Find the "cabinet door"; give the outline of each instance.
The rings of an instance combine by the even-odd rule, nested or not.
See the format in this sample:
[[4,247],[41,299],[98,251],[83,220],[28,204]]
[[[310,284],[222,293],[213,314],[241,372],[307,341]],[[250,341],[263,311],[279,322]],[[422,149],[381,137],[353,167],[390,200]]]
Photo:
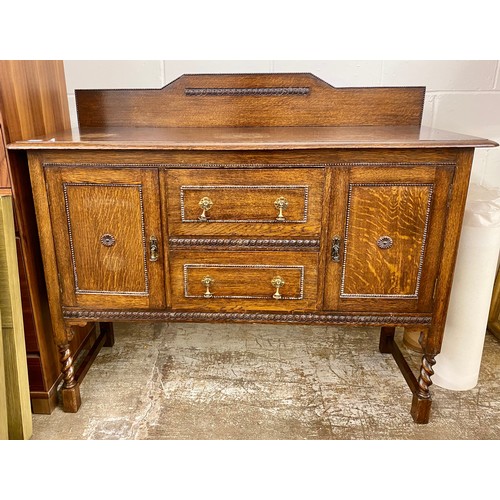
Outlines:
[[109,169],[59,166],[46,168],[46,176],[63,302],[64,306],[87,306],[95,308],[152,308],[164,306],[165,302],[163,271],[158,174],[156,169],[129,169],[123,168]]
[[451,166],[390,167],[354,167],[338,172],[336,186],[331,209],[330,245],[325,294],[326,308],[332,310],[406,312],[430,312],[432,308],[432,296],[437,275],[449,184],[452,172]]

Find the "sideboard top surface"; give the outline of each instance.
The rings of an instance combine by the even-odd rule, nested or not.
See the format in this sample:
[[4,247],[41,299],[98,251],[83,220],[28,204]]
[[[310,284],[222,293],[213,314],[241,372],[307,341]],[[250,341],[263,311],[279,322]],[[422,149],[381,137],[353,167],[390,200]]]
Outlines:
[[182,128],[126,127],[101,127],[66,130],[46,136],[24,141],[19,141],[9,145],[10,149],[34,150],[41,149],[114,150],[238,150],[311,149],[354,149],[377,148],[431,148],[454,147],[487,147],[498,146],[494,141],[420,126],[407,126],[383,127],[368,126],[364,127],[236,127]]
[[498,146],[492,141],[429,128],[421,126],[426,87],[335,88],[312,74],[272,74],[184,75],[161,89],[138,89],[76,90],[76,99],[79,128],[12,143],[10,149],[85,149],[228,150],[318,149],[483,147]]

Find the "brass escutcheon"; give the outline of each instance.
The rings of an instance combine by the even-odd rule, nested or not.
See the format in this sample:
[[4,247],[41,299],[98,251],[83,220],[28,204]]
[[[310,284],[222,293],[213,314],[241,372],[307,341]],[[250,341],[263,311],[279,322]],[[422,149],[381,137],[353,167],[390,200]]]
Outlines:
[[279,292],[280,288],[285,285],[285,280],[281,277],[279,276],[275,276],[271,281],[272,286],[276,288],[276,292],[273,294],[273,298],[276,299],[281,299],[282,297],[280,293]]
[[393,239],[388,236],[381,236],[377,241],[377,246],[382,249],[387,249],[392,247],[393,245]]
[[279,210],[278,216],[276,218],[277,221],[284,221],[286,220],[283,214],[283,210],[286,210],[288,206],[288,201],[282,196],[275,200],[274,205],[277,210]]
[[208,218],[206,214],[212,207],[213,205],[213,201],[208,197],[204,197],[199,201],[199,205],[201,209],[202,207],[202,212],[198,219],[201,221],[208,221]]
[[206,288],[206,290],[203,295],[205,298],[209,298],[213,297],[213,295],[210,290],[210,286],[213,285],[214,281],[213,278],[207,275],[201,281],[201,282]]
[[100,239],[101,244],[107,247],[110,247],[114,245],[116,241],[113,235],[112,235],[108,233],[107,234],[103,234]]

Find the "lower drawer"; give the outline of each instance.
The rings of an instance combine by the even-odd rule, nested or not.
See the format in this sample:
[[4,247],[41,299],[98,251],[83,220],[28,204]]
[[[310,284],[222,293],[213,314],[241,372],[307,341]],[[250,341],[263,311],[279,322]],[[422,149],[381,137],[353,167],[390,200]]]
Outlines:
[[191,251],[174,251],[170,254],[172,302],[173,309],[199,309],[225,311],[266,310],[285,311],[316,310],[317,287],[318,252],[274,252],[233,252],[227,251],[213,252]]

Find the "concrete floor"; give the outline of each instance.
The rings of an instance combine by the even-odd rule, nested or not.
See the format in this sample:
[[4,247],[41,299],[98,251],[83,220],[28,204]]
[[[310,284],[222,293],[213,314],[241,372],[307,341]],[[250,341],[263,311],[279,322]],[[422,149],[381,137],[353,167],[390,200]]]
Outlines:
[[[317,439],[366,440],[417,440],[422,439],[463,440],[495,440],[500,438],[500,382],[498,376],[500,361],[500,343],[489,333],[486,338],[479,384],[473,390],[461,392],[449,391],[433,385],[431,389],[434,397],[430,423],[424,426],[413,423],[410,414],[411,394],[391,355],[383,355],[378,352],[378,328],[323,327],[251,325],[165,324],[116,323],[115,328],[115,346],[101,350],[81,386],[82,406],[77,414],[66,414],[58,408],[50,415],[33,415],[33,440],[149,440],[172,439],[313,440]],[[419,366],[420,356],[404,349],[415,369]]]

